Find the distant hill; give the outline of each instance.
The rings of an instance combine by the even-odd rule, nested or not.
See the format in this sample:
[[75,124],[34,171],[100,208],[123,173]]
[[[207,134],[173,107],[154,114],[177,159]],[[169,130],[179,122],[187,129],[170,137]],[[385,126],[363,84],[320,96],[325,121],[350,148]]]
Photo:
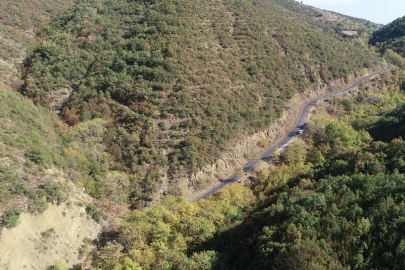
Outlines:
[[390,49],[404,57],[405,57],[405,16],[398,19],[383,27],[374,33],[372,37],[369,42],[371,44],[377,47],[384,52],[389,49]]
[[345,37],[349,36],[343,32],[346,31],[356,31],[359,36],[368,38],[377,27],[377,25],[367,20],[353,17],[341,14],[331,11],[323,10],[303,4],[298,1],[288,0],[275,0],[271,1],[265,0],[256,0],[254,1],[272,10],[277,10],[277,13],[289,18],[309,25],[314,28],[319,29],[332,36],[337,37]]

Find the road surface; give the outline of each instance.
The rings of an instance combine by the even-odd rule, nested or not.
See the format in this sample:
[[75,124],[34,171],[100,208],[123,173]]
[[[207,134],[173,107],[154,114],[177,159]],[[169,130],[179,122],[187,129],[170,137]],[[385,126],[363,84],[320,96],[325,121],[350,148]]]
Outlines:
[[351,90],[355,88],[363,82],[392,68],[392,64],[388,64],[386,69],[380,71],[367,76],[359,80],[349,87],[340,91],[325,95],[312,100],[305,104],[302,110],[294,127],[288,135],[283,138],[274,145],[268,149],[258,157],[252,160],[243,167],[243,173],[236,173],[231,176],[227,179],[215,187],[190,201],[197,201],[204,198],[214,195],[216,191],[220,190],[229,185],[232,184],[238,180],[246,173],[250,171],[264,160],[265,160],[271,157],[276,148],[280,149],[285,147],[295,139],[298,135],[298,131],[303,129],[308,113],[311,108],[318,100],[327,98],[335,96]]

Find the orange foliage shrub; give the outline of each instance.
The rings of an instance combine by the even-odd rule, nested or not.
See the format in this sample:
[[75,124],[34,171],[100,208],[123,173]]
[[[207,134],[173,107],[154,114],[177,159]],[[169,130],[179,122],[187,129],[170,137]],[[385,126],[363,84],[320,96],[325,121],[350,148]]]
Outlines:
[[325,69],[322,69],[320,72],[320,76],[324,81],[327,80],[328,77],[327,72]]
[[66,110],[64,113],[64,117],[68,125],[72,126],[76,125],[79,121],[80,119],[80,115],[76,113],[79,111],[76,109],[69,109],[71,110]]

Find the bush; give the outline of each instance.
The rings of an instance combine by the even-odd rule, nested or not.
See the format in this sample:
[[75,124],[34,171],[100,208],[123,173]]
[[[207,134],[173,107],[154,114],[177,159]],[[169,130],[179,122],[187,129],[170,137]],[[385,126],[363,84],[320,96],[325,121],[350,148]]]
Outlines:
[[37,198],[30,203],[29,208],[30,212],[35,213],[41,213],[47,209],[48,209],[48,204],[45,200]]
[[44,190],[46,194],[46,198],[48,202],[53,202],[56,200],[58,204],[62,203],[63,202],[67,199],[66,195],[64,192],[63,188],[60,183],[47,182],[44,188]]
[[348,112],[352,111],[353,107],[353,102],[350,100],[344,100],[343,99],[342,104],[346,110]]
[[53,267],[53,270],[68,270],[68,268],[62,260],[56,260],[56,261]]
[[83,243],[85,244],[82,244],[79,252],[80,256],[83,258],[87,257],[91,252],[93,249],[92,244],[93,246],[93,242],[89,237],[88,239],[87,237],[83,239]]
[[102,216],[102,212],[99,210],[98,209],[96,205],[92,203],[89,203],[86,207],[86,213],[92,217],[96,222],[100,222]]
[[6,167],[0,167],[0,180],[13,181],[17,179],[18,175],[13,171],[10,168]]
[[49,152],[42,148],[37,147],[37,148],[32,149],[30,150],[26,153],[26,157],[31,161],[39,165],[47,166],[51,164],[53,161],[52,155]]
[[54,231],[54,228],[51,228],[45,231],[41,232],[41,235],[44,239],[49,238]]
[[19,216],[23,211],[23,209],[14,208],[16,209],[7,210],[2,220],[6,227],[9,228],[17,226],[20,223]]

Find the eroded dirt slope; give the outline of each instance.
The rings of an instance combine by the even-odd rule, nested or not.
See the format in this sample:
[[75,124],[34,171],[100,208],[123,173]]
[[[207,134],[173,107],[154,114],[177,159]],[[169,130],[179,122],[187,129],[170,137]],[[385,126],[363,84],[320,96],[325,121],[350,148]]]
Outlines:
[[76,199],[71,197],[69,204],[64,203],[60,205],[50,205],[48,209],[41,214],[33,214],[23,213],[20,217],[21,223],[17,226],[10,229],[4,228],[0,237],[0,270],[40,269],[47,269],[51,266],[59,259],[64,261],[69,268],[84,261],[80,253],[81,248],[84,244],[83,239],[88,239],[95,240],[103,227],[94,221],[91,217],[86,214],[85,208],[81,202],[87,200],[88,198],[76,195]]

